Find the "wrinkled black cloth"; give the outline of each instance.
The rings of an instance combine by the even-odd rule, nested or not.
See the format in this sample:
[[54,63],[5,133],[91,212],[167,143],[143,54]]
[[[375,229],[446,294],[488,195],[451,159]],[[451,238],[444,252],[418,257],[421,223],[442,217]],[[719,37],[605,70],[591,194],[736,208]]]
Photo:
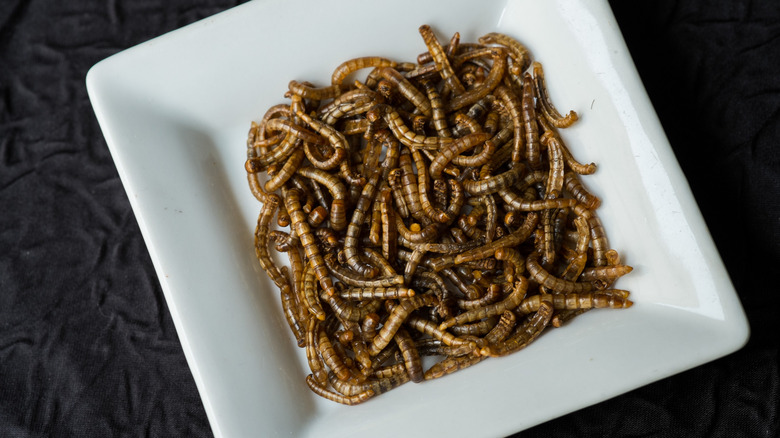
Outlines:
[[[212,433],[141,234],[86,94],[85,75],[90,66],[112,54],[243,2],[218,0],[59,1],[53,0],[0,0],[0,437],[211,437]],[[747,313],[753,333],[748,345],[731,355],[524,431],[519,437],[678,437],[779,437],[780,378],[778,370],[778,285],[775,274],[780,266],[780,4],[774,0],[735,1],[612,0],[611,5],[637,67]],[[539,378],[556,379],[540,370]]]

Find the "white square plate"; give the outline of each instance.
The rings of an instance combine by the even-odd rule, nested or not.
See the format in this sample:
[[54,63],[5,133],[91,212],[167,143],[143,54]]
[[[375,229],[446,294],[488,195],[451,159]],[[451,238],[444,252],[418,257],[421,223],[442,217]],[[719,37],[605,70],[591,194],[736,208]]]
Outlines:
[[[745,316],[685,180],[638,77],[606,0],[506,1],[435,1],[397,0],[391,4],[350,0],[259,0],[238,7],[117,54],[93,67],[86,77],[90,98],[145,238],[216,437],[275,436],[347,437],[352,436],[494,436],[510,434],[733,352],[745,343],[749,334]],[[278,295],[255,260],[252,237],[260,206],[249,192],[244,175],[245,139],[249,124],[282,99],[290,78],[326,85],[335,66],[352,56],[379,55],[409,62],[426,49],[416,29],[427,22],[444,41],[457,30],[467,42],[493,30],[509,34],[525,43],[544,66],[552,98],[561,110],[576,109],[582,120],[561,133],[580,162],[597,162],[599,171],[583,180],[604,202],[598,211],[612,244],[636,270],[618,283],[630,291],[636,304],[628,310],[589,312],[562,329],[550,330],[526,350],[510,356],[491,360],[436,381],[406,385],[356,407],[345,407],[316,397],[303,383],[307,370],[304,351],[295,347],[282,316]]]

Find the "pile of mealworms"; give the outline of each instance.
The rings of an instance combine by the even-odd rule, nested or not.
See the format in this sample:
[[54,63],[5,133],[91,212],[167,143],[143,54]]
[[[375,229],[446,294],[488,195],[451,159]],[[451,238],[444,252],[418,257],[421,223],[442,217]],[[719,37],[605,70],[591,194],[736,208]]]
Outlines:
[[[526,347],[548,327],[557,327],[591,308],[629,308],[628,291],[613,288],[614,281],[631,270],[609,246],[605,231],[595,212],[601,201],[580,182],[580,176],[594,173],[597,166],[576,161],[558,132],[579,120],[574,110],[564,116],[555,109],[548,94],[542,67],[522,44],[507,35],[489,32],[474,43],[461,43],[457,33],[443,45],[429,26],[418,28],[427,49],[415,62],[399,62],[379,56],[354,58],[341,63],[333,73],[330,85],[319,87],[307,82],[290,81],[285,103],[271,107],[259,122],[252,122],[248,137],[246,168],[250,190],[262,204],[254,237],[257,260],[280,290],[283,313],[299,346],[305,349],[311,372],[304,380],[315,394],[351,406],[410,381],[417,382],[438,378],[489,358],[507,355]],[[290,264],[276,262],[270,248],[287,255]],[[363,81],[355,78],[363,68],[369,70]]]

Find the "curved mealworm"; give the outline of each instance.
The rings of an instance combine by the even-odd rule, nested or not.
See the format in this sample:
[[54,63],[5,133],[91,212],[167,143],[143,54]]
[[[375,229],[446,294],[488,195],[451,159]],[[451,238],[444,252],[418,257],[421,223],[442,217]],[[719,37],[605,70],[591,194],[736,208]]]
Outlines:
[[533,316],[525,321],[504,341],[482,348],[481,353],[484,356],[499,357],[515,352],[525,347],[538,337],[549,323],[553,313],[552,303],[543,300],[539,308]]
[[335,84],[320,88],[315,88],[309,83],[292,80],[288,83],[289,92],[306,99],[320,100],[331,99],[340,95],[344,89],[340,84]]
[[428,168],[419,150],[413,149],[411,153],[417,170],[418,184],[418,192],[420,205],[424,214],[431,219],[440,223],[445,223],[453,219],[447,213],[435,207],[431,201],[428,194],[430,189],[430,184]]
[[306,382],[310,389],[316,394],[331,401],[350,406],[362,403],[374,396],[375,394],[374,390],[369,389],[361,393],[351,396],[346,396],[330,391],[320,384],[317,381],[310,373],[306,378]]
[[369,347],[369,353],[374,356],[392,341],[392,338],[397,330],[412,311],[424,306],[431,306],[435,305],[437,301],[435,296],[431,295],[416,295],[416,296],[406,299],[400,301],[399,305],[394,308],[383,326],[379,331]]
[[600,205],[601,201],[598,197],[587,191],[580,181],[576,173],[569,171],[564,173],[563,187],[568,192],[576,199],[586,207],[591,210],[597,209]]
[[446,115],[441,97],[438,91],[431,81],[423,81],[422,84],[428,98],[431,104],[432,118],[433,124],[438,136],[441,137],[453,137],[447,125]]
[[481,99],[491,92],[500,82],[504,74],[506,67],[506,61],[504,49],[499,48],[491,48],[490,53],[493,59],[493,64],[484,82],[479,86],[471,89],[451,99],[446,107],[448,112],[455,111],[470,105]]
[[526,217],[522,225],[516,230],[504,237],[477,248],[458,254],[455,259],[455,263],[459,264],[470,261],[482,259],[488,257],[493,256],[498,248],[505,247],[511,247],[516,246],[525,241],[530,236],[539,220],[539,215],[534,212],[529,212]]
[[359,287],[389,287],[403,284],[403,276],[400,275],[376,278],[369,280],[358,276],[348,271],[337,262],[334,254],[327,254],[324,258],[327,268],[336,279],[347,285]]
[[478,39],[479,43],[484,45],[491,44],[499,44],[507,48],[510,57],[518,68],[514,74],[518,75],[526,70],[531,64],[531,57],[527,48],[515,39],[505,34],[494,32],[492,32],[482,36]]
[[362,262],[359,258],[357,251],[358,238],[368,209],[372,202],[375,195],[380,174],[376,168],[363,188],[363,189],[350,221],[347,228],[344,244],[344,253],[346,257],[346,261],[350,267],[366,278],[370,279],[374,277],[378,274],[377,269]]
[[553,104],[549,96],[543,71],[542,64],[538,62],[533,62],[533,68],[534,82],[538,100],[542,109],[543,116],[552,124],[558,128],[565,128],[570,126],[578,120],[577,112],[571,110],[565,117],[560,114]]
[[303,303],[311,314],[316,318],[310,318],[322,321],[326,320],[326,314],[319,301],[319,293],[317,281],[315,274],[311,269],[311,265],[307,263],[304,268],[303,279]]
[[346,226],[346,188],[342,182],[335,176],[320,169],[306,166],[297,169],[297,173],[303,176],[311,179],[325,186],[330,193],[333,199],[329,212],[332,228],[338,231],[343,230]]
[[467,336],[480,337],[485,335],[494,328],[499,318],[495,316],[491,316],[473,323],[457,325],[450,327],[449,331],[458,336],[466,337]]
[[380,300],[374,300],[364,301],[362,305],[355,304],[344,300],[340,298],[338,292],[331,297],[325,293],[321,293],[320,298],[326,302],[341,321],[345,321],[360,322],[367,315],[375,312],[381,307],[382,303]]
[[431,380],[436,379],[471,366],[482,361],[484,357],[477,355],[463,355],[465,356],[452,357],[448,357],[435,364],[424,373],[424,380]]
[[422,364],[419,353],[416,348],[412,339],[406,330],[402,328],[399,328],[394,337],[397,344],[402,355],[407,372],[412,382],[418,383],[424,380]]
[[324,364],[318,352],[317,343],[317,338],[319,331],[320,320],[315,318],[310,318],[307,323],[307,327],[305,335],[305,350],[308,364],[313,376],[317,383],[323,386],[327,385],[328,379],[328,374]]
[[504,300],[460,313],[456,317],[446,320],[439,325],[439,329],[445,330],[453,326],[475,321],[498,315],[502,313],[506,310],[512,310],[520,305],[526,294],[528,286],[528,282],[523,276],[518,277],[512,291]]
[[474,196],[486,195],[499,192],[513,186],[516,182],[520,180],[525,172],[525,166],[519,165],[502,173],[488,178],[475,181],[466,179],[462,183],[465,190],[470,194]]
[[400,180],[405,202],[410,215],[420,222],[426,224],[429,220],[423,211],[420,200],[419,187],[417,182],[417,178],[412,166],[412,160],[408,151],[404,150],[399,158],[399,164],[401,171]]
[[266,182],[264,188],[266,192],[273,192],[277,190],[292,177],[295,172],[300,166],[303,161],[304,155],[304,151],[300,149],[296,149],[289,157],[282,168]]
[[396,220],[395,225],[399,235],[399,242],[403,239],[412,243],[424,243],[429,242],[437,237],[440,231],[441,224],[437,223],[432,223],[421,229],[418,224],[412,224],[413,226],[417,225],[418,230],[414,231],[406,226],[400,216],[396,216]]
[[346,77],[355,72],[362,69],[372,67],[397,67],[398,63],[389,59],[377,56],[367,56],[365,57],[353,58],[343,62],[333,71],[331,81],[332,85],[340,85]]
[[377,104],[365,114],[368,120],[373,123],[382,118],[399,141],[406,146],[412,148],[420,148],[436,150],[442,145],[453,141],[453,138],[443,137],[434,137],[417,134],[408,128],[396,110],[386,104]]
[[609,265],[607,266],[603,266],[587,268],[584,269],[578,279],[581,281],[591,281],[604,280],[610,282],[616,281],[616,279],[629,273],[634,269],[630,266],[626,265]]
[[439,42],[429,25],[423,25],[418,29],[432,57],[437,70],[440,74],[445,86],[449,88],[456,95],[463,93],[465,89],[458,79],[452,67],[442,46]]
[[296,340],[298,347],[305,347],[305,331],[302,326],[302,322],[299,316],[299,311],[297,306],[295,293],[289,282],[288,275],[288,266],[283,266],[280,270],[282,275],[288,280],[280,289],[280,296],[284,315],[288,325]]
[[441,177],[441,174],[446,165],[450,163],[456,156],[477,146],[489,139],[490,135],[482,132],[470,134],[443,145],[435,157],[430,166],[429,171],[432,178],[437,179]]
[[298,236],[304,249],[307,258],[319,282],[328,295],[332,295],[336,292],[334,286],[319,250],[316,239],[313,234],[304,214],[301,209],[298,191],[296,189],[283,191],[284,201],[291,218],[291,227]]
[[504,262],[503,266],[503,270],[506,282],[510,284],[514,283],[515,277],[524,273],[525,269],[525,264],[523,256],[516,249],[509,247],[501,247],[495,251],[494,256],[496,259]]
[[404,366],[403,372],[394,373],[387,377],[355,384],[338,380],[335,376],[329,377],[330,383],[335,389],[343,394],[353,394],[348,397],[354,397],[358,394],[363,394],[369,392],[373,395],[379,395],[397,387],[409,381],[410,379]]
[[363,247],[362,250],[363,255],[368,259],[370,263],[377,267],[381,270],[383,275],[388,276],[395,276],[396,272],[391,263],[390,260],[395,260],[392,258],[386,258],[382,256],[379,252],[371,248],[367,247]]
[[495,344],[502,341],[510,335],[515,326],[517,318],[514,312],[509,310],[505,310],[497,323],[493,328],[493,329],[484,336],[484,340],[489,344]]
[[485,294],[483,296],[476,299],[458,299],[457,302],[458,307],[465,310],[474,310],[496,302],[500,300],[502,296],[501,286],[497,284],[491,284],[487,289]]
[[395,69],[390,67],[381,67],[378,72],[383,78],[395,85],[396,89],[420,111],[427,117],[432,117],[431,105],[426,96],[422,93]]
[[538,261],[539,257],[539,253],[532,253],[526,260],[526,268],[531,278],[541,285],[550,290],[559,293],[581,293],[590,292],[596,289],[595,282],[575,282],[562,279],[551,274],[540,265]]
[[589,209],[581,204],[575,204],[574,209],[575,215],[583,217],[586,221],[590,230],[591,243],[593,250],[593,264],[596,266],[603,266],[607,264],[606,255],[608,248],[608,240],[603,226],[600,220],[593,210]]
[[279,269],[272,259],[268,250],[268,233],[270,229],[270,222],[272,218],[279,206],[280,200],[278,196],[274,194],[269,194],[266,202],[263,206],[258,217],[255,233],[255,248],[256,256],[261,266],[278,288],[282,288],[288,283],[288,279],[282,275]]
[[473,349],[477,346],[474,341],[458,337],[452,334],[438,328],[438,324],[434,322],[415,315],[412,315],[407,318],[406,323],[408,326],[422,333],[440,341],[446,345],[456,347],[463,346],[467,346]]

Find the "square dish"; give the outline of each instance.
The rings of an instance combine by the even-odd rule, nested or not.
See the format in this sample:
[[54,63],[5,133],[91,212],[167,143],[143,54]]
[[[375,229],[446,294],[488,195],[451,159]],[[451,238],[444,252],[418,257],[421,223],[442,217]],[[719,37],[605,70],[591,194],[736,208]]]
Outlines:
[[[510,434],[728,354],[745,344],[749,332],[744,314],[693,198],[639,80],[606,0],[484,1],[477,10],[470,1],[395,2],[392,8],[346,0],[332,2],[259,0],[235,8],[133,48],[98,63],[86,77],[90,97],[157,270],[174,321],[216,437],[259,436],[356,436],[370,432],[374,436],[494,436]],[[617,284],[631,291],[635,305],[628,310],[591,312],[544,336],[520,353],[488,361],[442,379],[399,388],[356,407],[344,407],[316,397],[304,384],[307,367],[303,350],[296,348],[282,315],[278,294],[256,261],[251,240],[260,206],[247,188],[244,169],[246,133],[251,120],[257,120],[269,106],[281,102],[290,78],[325,83],[338,63],[354,56],[377,55],[407,61],[426,49],[416,29],[429,23],[443,39],[457,31],[466,42],[493,30],[509,34],[526,44],[544,66],[552,98],[562,110],[575,109],[582,119],[562,134],[577,159],[599,164],[599,171],[584,181],[604,201],[598,211],[613,246],[635,270]]]

